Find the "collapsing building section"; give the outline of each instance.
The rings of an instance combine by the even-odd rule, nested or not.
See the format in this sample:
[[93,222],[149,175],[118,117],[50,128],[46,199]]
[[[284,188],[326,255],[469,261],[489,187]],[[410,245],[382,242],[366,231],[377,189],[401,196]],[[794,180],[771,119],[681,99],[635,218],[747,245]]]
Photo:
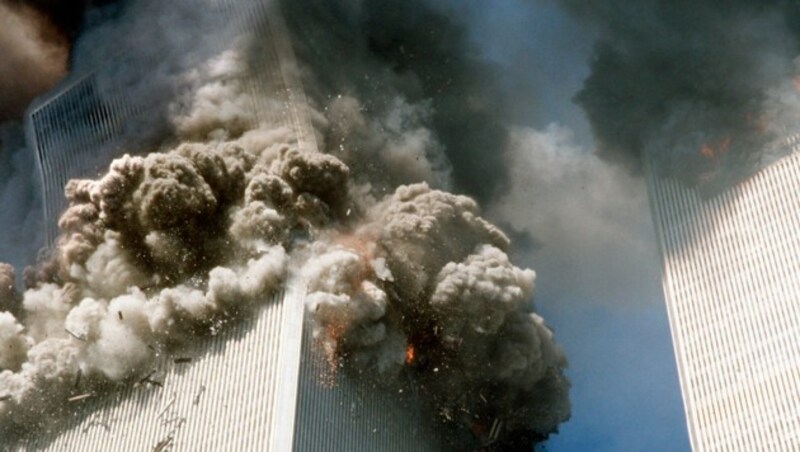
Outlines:
[[[333,374],[322,354],[316,352],[309,324],[304,326],[305,286],[300,280],[274,295],[249,318],[223,321],[231,324],[181,351],[179,356],[155,353],[144,375],[118,388],[113,396],[84,384],[80,369],[75,375],[66,405],[70,414],[42,431],[21,440],[18,447],[42,450],[83,449],[133,450],[144,447],[154,450],[327,450],[331,444],[354,450],[445,450],[455,445],[434,422],[420,422],[426,415],[411,388],[391,392],[372,388],[376,383]],[[98,175],[119,153],[144,150],[160,137],[148,121],[164,112],[152,111],[147,99],[133,96],[115,81],[112,65],[71,79],[31,109],[27,117],[28,140],[35,151],[43,186],[48,241],[56,248],[59,231],[56,220],[67,206],[62,193],[69,179]],[[237,27],[267,38],[259,45],[259,78],[240,88],[246,93],[245,111],[261,126],[291,131],[293,145],[305,152],[315,152],[315,143],[301,91],[289,72],[295,63],[279,16],[274,11],[267,15],[259,2],[220,2],[214,6]],[[202,57],[223,53],[228,42],[210,44]],[[74,340],[86,341],[85,333],[65,329]],[[184,124],[199,120],[190,113],[184,116]],[[203,132],[213,131],[217,124],[202,124]],[[143,141],[142,133],[153,135]],[[119,322],[126,320],[120,310]]]
[[790,154],[738,184],[713,197],[706,197],[676,180],[659,176],[657,169],[651,168],[649,182],[651,203],[663,260],[663,284],[692,448],[696,450],[797,450],[800,445],[800,363],[796,358],[800,345],[800,158],[797,135],[783,142]]
[[[42,171],[48,223],[59,222],[48,231],[52,250],[33,272],[26,272],[26,293],[0,293],[0,305],[14,307],[0,316],[0,435],[18,442],[18,448],[54,449],[95,447],[215,450],[327,450],[331,444],[354,450],[458,450],[476,446],[527,448],[556,429],[569,415],[565,359],[542,318],[531,311],[535,272],[514,266],[506,255],[510,240],[483,217],[473,199],[433,189],[423,182],[373,190],[369,180],[355,181],[347,165],[333,155],[317,152],[315,127],[329,119],[309,106],[295,77],[300,71],[273,3],[209,1],[203,13],[218,25],[215,37],[197,36],[190,49],[172,49],[181,59],[118,55],[132,60],[79,74],[29,111],[27,134]],[[194,8],[194,1],[175,1],[174,8]],[[13,282],[11,270],[0,266],[0,277]]]

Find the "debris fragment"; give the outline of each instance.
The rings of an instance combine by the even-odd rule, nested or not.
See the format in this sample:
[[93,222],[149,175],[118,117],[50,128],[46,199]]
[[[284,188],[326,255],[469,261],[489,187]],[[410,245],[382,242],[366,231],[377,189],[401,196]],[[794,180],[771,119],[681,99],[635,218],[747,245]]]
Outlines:
[[159,381],[155,380],[151,378],[155,373],[157,371],[153,370],[148,374],[137,382],[136,385],[141,385],[145,383],[160,387],[163,387],[163,383]]
[[160,411],[157,416],[157,418],[161,418],[168,409],[175,403],[176,399],[176,395],[174,393],[171,399]]
[[76,402],[84,400],[89,398],[93,396],[95,394],[91,393],[84,393],[84,394],[73,396],[67,399],[68,402]]
[[77,334],[67,328],[65,328],[65,331],[73,337],[78,340],[84,342],[86,341],[86,339],[80,335]]
[[206,388],[204,385],[201,385],[193,401],[193,405],[197,405],[198,404],[203,393],[205,392]]
[[154,448],[153,447],[153,452],[161,452],[167,449],[167,448],[171,443],[173,439],[171,435],[167,437],[158,442]]

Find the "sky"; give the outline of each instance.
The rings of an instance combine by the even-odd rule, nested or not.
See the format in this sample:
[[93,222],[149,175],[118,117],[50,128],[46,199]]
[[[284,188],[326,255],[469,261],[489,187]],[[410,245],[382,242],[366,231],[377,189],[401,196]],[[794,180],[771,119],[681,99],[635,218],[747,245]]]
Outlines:
[[[514,120],[510,190],[496,203],[486,208],[488,217],[531,241],[517,250],[516,260],[537,271],[535,303],[570,359],[567,374],[571,380],[572,418],[539,449],[550,451],[689,450],[689,446],[668,323],[660,285],[658,253],[643,180],[595,157],[593,140],[584,112],[573,100],[589,73],[588,65],[594,40],[593,32],[580,26],[551,0],[494,0],[490,9],[483,0],[447,0],[441,6],[458,12],[468,24],[471,37],[484,57],[499,67],[499,86],[517,100],[508,108]],[[5,162],[22,170],[0,172],[0,177],[32,175],[32,160]],[[10,240],[30,240],[30,228],[20,228]],[[13,246],[0,243],[0,261]],[[7,197],[33,196],[29,193],[6,192]],[[36,224],[34,218],[9,224]]]
[[[564,253],[540,249],[524,257],[538,273],[536,305],[554,331],[569,359],[568,375],[571,379],[572,418],[560,427],[560,431],[537,449],[551,451],[673,451],[690,450],[667,316],[660,281],[657,245],[646,200],[627,198],[623,207],[606,204],[609,211],[628,210],[638,236],[637,247],[628,247],[618,259],[604,259],[607,250],[587,248],[574,250],[571,262],[562,262]],[[590,152],[592,145],[588,124],[582,110],[571,100],[587,76],[592,37],[553,3],[503,0],[495,2],[489,14],[478,13],[482,2],[467,2],[474,10],[474,39],[479,42],[489,58],[508,69],[507,87],[525,92],[531,102],[516,108],[521,121],[538,128],[554,123],[569,129],[574,136],[573,141]],[[607,282],[573,280],[578,288],[559,276],[571,264],[581,268],[580,275],[599,274],[609,276]],[[591,197],[583,189],[559,195],[573,199]],[[618,266],[618,272],[636,274],[630,281],[615,271],[608,275],[608,266]],[[542,242],[551,243],[554,237],[544,236]],[[621,282],[622,288],[603,287]],[[643,194],[644,188],[638,184],[636,190]],[[537,198],[528,191],[523,196]]]

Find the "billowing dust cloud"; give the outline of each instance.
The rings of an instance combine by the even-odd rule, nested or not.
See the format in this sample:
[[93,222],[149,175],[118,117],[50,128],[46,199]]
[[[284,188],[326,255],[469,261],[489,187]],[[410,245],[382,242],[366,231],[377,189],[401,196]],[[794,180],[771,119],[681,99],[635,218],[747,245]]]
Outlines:
[[800,10],[795,2],[779,0],[761,1],[739,0],[721,4],[710,1],[661,2],[656,0],[590,2],[560,0],[584,20],[588,28],[599,37],[590,65],[591,73],[575,100],[585,109],[600,146],[600,155],[639,169],[643,153],[649,153],[657,170],[692,185],[723,187],[758,169],[780,154],[779,141],[798,132],[800,74],[797,57],[800,53]]
[[[562,373],[567,363],[550,330],[531,308],[535,273],[516,266],[508,259],[509,238],[483,217],[475,200],[441,190],[452,185],[452,171],[459,172],[454,138],[439,133],[439,126],[452,124],[437,115],[435,94],[420,89],[413,69],[396,72],[371,53],[368,40],[361,41],[366,53],[351,58],[384,83],[364,91],[332,62],[327,75],[309,61],[311,54],[301,52],[300,71],[310,93],[315,127],[323,152],[308,152],[297,140],[297,131],[258,120],[247,108],[246,83],[262,75],[254,71],[247,39],[241,39],[180,78],[191,81],[188,90],[167,99],[172,137],[146,155],[123,155],[97,180],[71,180],[64,189],[69,205],[59,221],[61,235],[48,258],[25,274],[26,291],[16,290],[13,268],[0,265],[0,384],[0,434],[4,436],[50,428],[58,418],[69,413],[68,399],[80,391],[101,394],[142,379],[155,355],[176,353],[197,337],[213,335],[231,321],[253,312],[291,281],[301,280],[307,285],[307,309],[316,342],[331,365],[361,379],[371,375],[388,384],[409,378],[440,419],[471,429],[501,419],[504,425],[497,447],[545,437],[569,416],[568,383]],[[487,112],[479,103],[466,116],[477,121]],[[486,142],[489,161],[505,144]],[[464,74],[452,73],[451,83],[477,87],[475,80],[458,82]],[[338,87],[339,95],[328,97],[323,93]],[[370,21],[382,19],[370,8]],[[446,19],[421,8],[440,22]],[[289,11],[287,21],[300,20]]]

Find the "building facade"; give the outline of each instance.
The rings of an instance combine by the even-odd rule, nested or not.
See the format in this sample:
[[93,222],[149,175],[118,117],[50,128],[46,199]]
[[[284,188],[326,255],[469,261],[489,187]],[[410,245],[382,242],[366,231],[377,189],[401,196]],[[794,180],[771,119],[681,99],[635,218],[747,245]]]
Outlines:
[[652,167],[648,179],[652,211],[661,248],[664,291],[691,443],[694,450],[800,450],[800,148],[796,135],[783,144],[789,148],[788,155],[735,186],[712,197],[702,196],[698,191],[668,178],[658,176]]
[[298,452],[339,450],[364,451],[442,451],[459,449],[454,437],[448,437],[443,426],[434,421],[409,391],[408,396],[373,387],[372,383],[343,374],[330,375],[303,323],[303,288],[295,286],[286,292],[277,294],[256,315],[228,327],[215,336],[201,341],[178,356],[165,357],[155,362],[148,378],[116,388],[107,395],[74,401],[74,413],[53,431],[36,435],[20,446],[20,450],[60,451],[65,450],[98,451],[120,450],[236,451],[251,450]]
[[[64,195],[64,186],[71,177],[87,177],[109,163],[115,152],[103,152],[106,148],[112,147],[125,123],[134,113],[123,95],[100,97],[95,74],[88,74],[61,87],[59,92],[30,110],[26,118],[26,129],[28,145],[34,150],[41,181],[47,242],[53,244],[58,232],[57,219],[66,206]],[[89,148],[96,152],[87,152]]]

